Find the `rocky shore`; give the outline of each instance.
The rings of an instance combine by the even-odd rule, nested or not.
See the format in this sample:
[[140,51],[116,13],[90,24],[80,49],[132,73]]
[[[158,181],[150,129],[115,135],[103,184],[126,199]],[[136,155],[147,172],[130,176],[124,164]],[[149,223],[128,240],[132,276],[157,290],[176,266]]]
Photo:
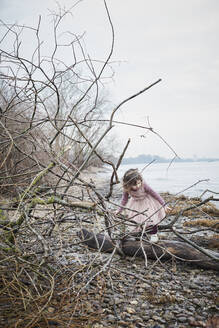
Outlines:
[[[105,327],[132,328],[144,327],[149,328],[183,328],[194,327],[219,328],[219,322],[218,310],[219,304],[218,288],[219,277],[216,271],[198,269],[183,261],[174,257],[165,261],[161,259],[153,260],[134,257],[125,257],[115,253],[108,254],[89,249],[83,245],[78,237],[78,231],[83,228],[98,232],[104,229],[104,217],[81,210],[72,210],[68,207],[60,206],[61,214],[55,225],[50,218],[50,209],[47,205],[45,214],[45,209],[38,208],[35,213],[37,220],[32,222],[34,229],[41,229],[51,255],[47,259],[51,272],[52,288],[45,279],[40,287],[33,285],[37,292],[42,288],[44,295],[52,294],[41,310],[46,323],[40,324],[41,321],[30,327],[41,328],[47,327],[51,328],[62,327],[76,328],[85,327],[101,328]],[[208,224],[218,222],[217,212],[212,204],[204,204],[205,208],[185,212],[176,223],[176,227],[183,233],[197,231],[197,225],[186,225],[189,223],[204,219]],[[105,177],[102,169],[91,169],[80,174],[81,179],[90,183],[94,183],[99,194],[106,195],[109,191],[109,182]],[[17,311],[12,312],[7,299],[4,304],[4,311],[10,320],[4,317],[0,322],[1,327],[16,327],[21,328],[27,326],[19,311],[18,298],[14,302]],[[188,199],[182,195],[177,198],[165,192],[162,196],[169,202],[173,209],[172,216],[166,218],[164,223],[171,222],[176,212],[200,201],[196,199]],[[40,255],[42,250],[42,243],[34,236],[32,240],[23,230],[19,246],[21,251]],[[109,204],[109,211],[114,211],[121,198],[121,185],[115,185]],[[219,235],[212,229],[206,231],[207,225],[199,227],[198,235],[200,239]],[[160,238],[175,238],[171,232],[160,231]],[[81,185],[77,191],[77,185],[69,195],[78,199]],[[94,197],[84,184],[84,192],[79,197],[85,199],[85,192],[89,194],[90,199]],[[31,318],[32,313],[27,314],[33,302],[25,305],[27,318]],[[19,286],[25,285],[24,292],[28,282],[25,275]],[[21,272],[26,272],[23,268],[26,262],[22,262]]]
[[[165,328],[208,327],[217,328],[219,324],[218,310],[219,302],[218,292],[219,280],[217,272],[209,270],[202,270],[191,267],[189,264],[173,258],[165,262],[148,260],[146,264],[143,259],[124,257],[118,255],[104,254],[93,251],[80,244],[74,245],[78,240],[75,234],[77,229],[71,229],[74,246],[66,242],[65,248],[56,259],[66,266],[78,284],[76,289],[78,304],[75,308],[72,320],[76,327],[93,327],[97,328],[106,327],[130,327]],[[99,193],[107,194],[109,185],[105,178],[98,178],[98,169],[83,176],[90,181],[95,181]],[[121,195],[121,186],[116,186],[112,198],[113,203],[119,203]],[[184,215],[176,225],[182,229],[189,229],[183,224],[189,219]],[[85,325],[77,325],[77,319],[87,317]],[[176,199],[168,194],[163,194],[165,198],[175,204]],[[190,200],[181,196],[184,208],[190,204]],[[97,231],[101,229],[101,224],[97,221],[93,228]],[[82,223],[83,227],[91,229],[91,224]],[[199,234],[203,236],[209,235],[209,231],[203,231]],[[192,219],[197,219],[196,214]],[[169,238],[174,238],[169,234]],[[79,269],[83,266],[83,270]]]

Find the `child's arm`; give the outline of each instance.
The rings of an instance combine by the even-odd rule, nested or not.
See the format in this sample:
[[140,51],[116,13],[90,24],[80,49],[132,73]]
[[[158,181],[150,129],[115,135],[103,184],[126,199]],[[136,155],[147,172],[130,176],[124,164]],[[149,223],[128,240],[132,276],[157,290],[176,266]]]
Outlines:
[[163,198],[148,185],[144,182],[144,190],[148,193],[153,197],[163,206],[165,205],[165,202]]
[[121,202],[121,206],[118,211],[117,214],[118,212],[118,214],[122,212],[123,208],[123,206],[125,206],[127,204],[128,200],[128,194],[129,196],[128,192],[123,192],[123,194]]

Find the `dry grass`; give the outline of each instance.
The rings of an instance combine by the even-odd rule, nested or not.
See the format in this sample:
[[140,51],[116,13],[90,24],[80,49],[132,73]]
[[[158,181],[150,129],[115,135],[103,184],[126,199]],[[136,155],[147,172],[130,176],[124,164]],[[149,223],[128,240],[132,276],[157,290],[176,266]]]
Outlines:
[[[199,206],[202,201],[200,198],[190,198],[186,197],[183,195],[179,196],[175,196],[168,193],[164,193],[163,195],[164,199],[168,202],[170,202],[171,210],[170,215],[174,216],[183,211],[183,216],[192,217],[203,217],[203,215],[211,215],[215,217],[219,216],[219,209],[211,202],[206,203]],[[185,209],[190,207],[194,207],[194,208],[186,210]]]
[[[100,320],[102,313],[94,310],[89,300],[89,296],[86,292],[82,292],[78,295],[81,285],[78,283],[75,288],[70,288],[73,277],[69,272],[52,272],[52,270],[45,266],[41,268],[37,265],[31,269],[27,263],[19,263],[15,257],[9,258],[7,263],[3,258],[0,269],[0,313],[1,311],[0,323],[1,327],[8,328],[29,328],[33,327],[44,328],[53,326],[64,327],[87,327],[94,322]],[[103,284],[104,280],[99,277],[96,286],[97,301],[101,304],[101,299],[104,292]],[[78,276],[75,274],[74,279]]]
[[190,221],[185,222],[184,225],[185,226],[199,226],[213,228],[218,229],[219,225],[219,220],[214,219],[210,218],[211,219],[198,219]]

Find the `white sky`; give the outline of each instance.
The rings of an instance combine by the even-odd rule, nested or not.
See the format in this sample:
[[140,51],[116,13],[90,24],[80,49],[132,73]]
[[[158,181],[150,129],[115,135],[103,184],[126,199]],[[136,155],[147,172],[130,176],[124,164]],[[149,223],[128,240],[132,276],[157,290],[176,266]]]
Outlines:
[[[108,5],[115,31],[115,43],[113,59],[118,62],[114,64],[115,75],[113,80],[108,86],[113,103],[117,104],[128,97],[161,78],[161,82],[145,93],[125,104],[114,119],[147,126],[147,116],[155,131],[161,135],[171,146],[180,157],[219,157],[219,6],[219,0],[187,0],[183,1],[169,0],[107,0]],[[86,31],[85,41],[87,49],[93,59],[106,59],[111,43],[110,29],[102,0],[82,0],[73,11],[73,17],[66,22],[66,29],[79,34]],[[55,1],[49,0],[0,0],[1,19],[5,22],[37,25],[38,17],[42,14],[42,19],[49,23],[48,9],[58,8]],[[156,136],[149,133],[145,139],[141,137],[143,130],[122,126],[114,128],[122,147],[130,136],[131,142],[127,156],[134,156],[141,154],[155,154],[169,158],[173,155],[166,145]],[[67,0],[61,0],[61,5],[70,8],[77,1]],[[44,30],[45,36],[48,27],[45,23]]]

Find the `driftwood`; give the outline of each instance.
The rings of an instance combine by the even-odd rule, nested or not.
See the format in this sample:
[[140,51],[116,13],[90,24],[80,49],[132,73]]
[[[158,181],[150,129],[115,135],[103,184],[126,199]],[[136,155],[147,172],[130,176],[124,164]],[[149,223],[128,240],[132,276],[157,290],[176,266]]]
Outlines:
[[[219,250],[219,235],[215,235],[217,236],[202,237],[201,238],[197,236],[191,236],[190,239],[193,242],[197,245],[206,249],[210,249],[216,251],[214,252],[218,252]],[[178,241],[182,241],[178,238],[174,239],[174,240]]]
[[[144,258],[145,254],[149,259],[158,259],[166,260],[175,257],[177,260],[184,261],[189,264],[197,267],[205,269],[209,269],[219,271],[219,253],[208,250],[209,256],[204,254],[187,243],[174,240],[160,240],[157,244],[153,244],[153,245],[146,241],[132,240],[121,240],[118,246],[107,236],[103,234],[95,234],[85,229],[78,232],[78,237],[83,241],[81,242],[90,248],[98,250],[102,252],[112,253],[116,246],[117,250],[117,253],[121,254],[122,253],[127,256]],[[211,255],[214,259],[210,257]]]

